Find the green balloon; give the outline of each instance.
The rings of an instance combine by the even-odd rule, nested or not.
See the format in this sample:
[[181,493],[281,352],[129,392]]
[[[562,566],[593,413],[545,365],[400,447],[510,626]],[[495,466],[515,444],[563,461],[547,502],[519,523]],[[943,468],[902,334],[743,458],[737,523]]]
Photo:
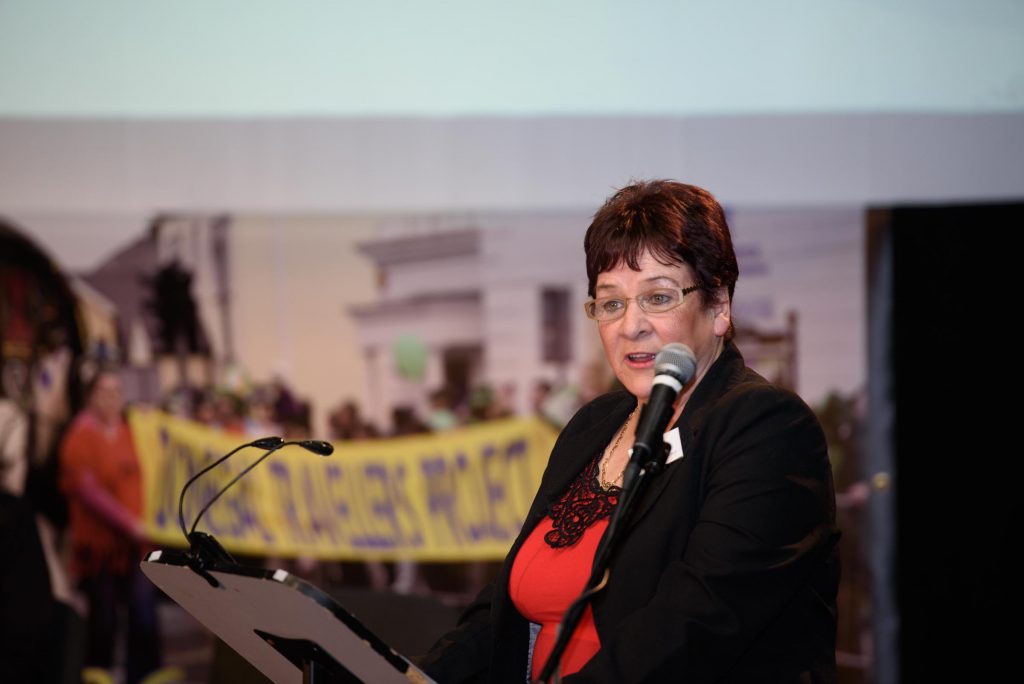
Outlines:
[[402,377],[411,380],[421,380],[424,375],[429,351],[426,345],[416,336],[412,334],[404,334],[395,339],[392,345],[392,350],[397,370]]

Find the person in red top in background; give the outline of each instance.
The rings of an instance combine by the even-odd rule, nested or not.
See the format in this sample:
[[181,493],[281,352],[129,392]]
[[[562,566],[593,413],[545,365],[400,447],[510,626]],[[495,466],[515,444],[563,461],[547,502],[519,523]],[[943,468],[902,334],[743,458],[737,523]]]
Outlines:
[[114,371],[101,368],[87,388],[86,406],[74,419],[62,442],[60,450],[60,488],[68,498],[71,542],[73,549],[72,569],[89,604],[86,664],[94,667],[112,668],[118,606],[126,606],[128,615],[126,676],[129,684],[139,681],[147,674],[159,667],[160,655],[154,588],[138,569],[146,539],[142,519],[142,492],[139,465],[130,430],[122,415],[124,406],[120,379]]

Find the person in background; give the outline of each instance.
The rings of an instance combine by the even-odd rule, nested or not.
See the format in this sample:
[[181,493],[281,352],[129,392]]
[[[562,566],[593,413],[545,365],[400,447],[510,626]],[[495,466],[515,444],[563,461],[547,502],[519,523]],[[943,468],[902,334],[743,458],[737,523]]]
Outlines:
[[516,387],[514,383],[510,382],[506,382],[501,384],[492,399],[487,411],[487,419],[494,420],[508,418],[515,415],[515,403]]
[[379,436],[378,430],[363,419],[358,405],[353,400],[347,400],[332,411],[328,420],[332,440],[350,440],[371,439]]
[[247,416],[244,422],[244,431],[246,436],[254,438],[263,436],[278,435],[282,434],[282,426],[276,421],[274,401],[268,388],[256,388],[249,394]]
[[56,609],[46,558],[30,502],[23,496],[28,469],[27,454],[28,421],[25,412],[12,400],[0,395],[0,547],[4,555],[4,562],[0,564],[0,662],[4,675],[14,681],[30,683],[48,681],[47,674],[53,669],[46,656],[55,650],[52,625]]
[[0,395],[0,489],[19,495],[23,492],[28,471],[28,432],[29,424],[28,417],[15,401]]
[[154,587],[141,573],[139,565],[147,539],[141,518],[143,502],[139,464],[131,433],[122,413],[124,408],[121,381],[112,368],[99,369],[86,389],[86,406],[74,419],[60,446],[60,486],[69,503],[72,569],[88,602],[88,637],[86,665],[108,669],[113,666],[118,609],[121,605],[127,608],[126,682],[132,684],[160,666],[160,653]]
[[53,643],[52,624],[55,608],[46,561],[37,531],[35,517],[27,501],[0,488],[0,546],[4,551],[4,561],[0,566],[0,666],[6,681],[31,683],[49,681],[47,675],[55,668],[48,659],[60,646]]
[[228,392],[218,392],[214,399],[214,426],[225,432],[241,436],[246,434],[246,425],[242,417],[243,409],[243,402],[238,396]]
[[448,389],[443,387],[430,392],[429,407],[425,422],[430,431],[435,433],[457,428],[458,420],[452,408]]
[[197,422],[205,426],[216,427],[216,421],[215,398],[211,389],[206,389],[197,392],[194,403],[194,414],[193,419]]
[[543,379],[537,379],[534,383],[531,395],[531,409],[535,416],[543,416],[545,403],[551,395],[554,387],[550,381]]
[[685,343],[695,356],[695,373],[679,392],[665,442],[670,447],[665,468],[655,475],[611,560],[610,572],[571,638],[560,667],[566,683],[688,682],[834,682],[838,559],[832,474],[824,434],[812,411],[794,393],[772,385],[748,367],[733,341],[732,298],[739,271],[724,211],[710,193],[693,185],[653,180],[622,188],[596,213],[584,240],[590,298],[583,307],[597,328],[608,363],[624,389],[599,396],[580,409],[562,431],[552,451],[537,496],[496,580],[483,590],[458,623],[418,664],[439,683],[502,682],[517,684],[537,678],[551,651],[563,613],[585,586],[599,541],[617,505],[641,410],[652,394],[656,354],[668,343]]

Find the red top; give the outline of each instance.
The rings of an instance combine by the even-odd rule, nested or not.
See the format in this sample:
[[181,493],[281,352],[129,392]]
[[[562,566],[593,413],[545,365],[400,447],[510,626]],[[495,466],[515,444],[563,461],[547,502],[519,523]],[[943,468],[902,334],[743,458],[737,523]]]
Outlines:
[[[518,611],[528,620],[541,625],[532,656],[531,679],[536,680],[554,645],[558,625],[568,607],[581,593],[588,579],[597,546],[609,522],[607,517],[596,521],[586,528],[578,542],[564,548],[552,548],[543,537],[554,528],[551,516],[544,518],[527,538],[519,550],[512,567],[509,583],[509,595]],[[566,676],[579,671],[600,648],[600,642],[594,623],[592,609],[588,606],[562,658],[562,675]]]
[[138,552],[132,540],[83,502],[82,480],[86,471],[90,474],[95,485],[102,489],[132,516],[139,517],[142,511],[142,489],[139,465],[129,427],[122,421],[115,426],[105,427],[86,410],[74,420],[61,445],[60,452],[60,489],[68,496],[72,545],[75,549],[74,568],[78,575],[93,575],[102,567],[112,568],[116,572],[125,572],[131,563],[138,563]]

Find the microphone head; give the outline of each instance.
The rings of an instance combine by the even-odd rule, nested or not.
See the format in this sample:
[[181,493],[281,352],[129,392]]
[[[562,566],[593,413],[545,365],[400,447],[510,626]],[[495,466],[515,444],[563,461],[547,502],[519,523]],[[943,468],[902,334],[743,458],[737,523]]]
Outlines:
[[678,342],[674,342],[666,345],[657,353],[654,364],[655,368],[655,375],[668,375],[674,378],[684,385],[692,379],[696,371],[696,360],[694,352],[686,345]]
[[261,449],[268,450],[275,449],[281,446],[284,442],[283,438],[276,436],[272,436],[254,440],[251,445]]
[[334,446],[327,442],[319,440],[304,440],[297,443],[307,450],[322,456],[328,456],[332,454],[334,450]]

